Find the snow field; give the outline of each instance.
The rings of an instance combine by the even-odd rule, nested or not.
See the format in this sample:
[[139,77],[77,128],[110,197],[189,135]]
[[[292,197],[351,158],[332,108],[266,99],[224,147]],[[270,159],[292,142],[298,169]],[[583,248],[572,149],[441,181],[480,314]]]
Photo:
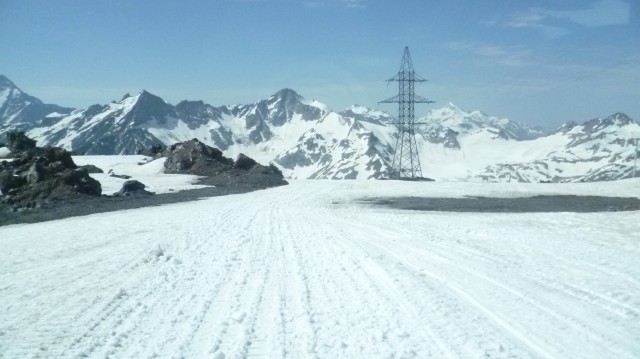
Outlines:
[[90,176],[99,181],[102,186],[102,193],[106,195],[111,195],[121,189],[123,184],[127,179],[110,176],[109,171],[112,170],[114,174],[131,176],[131,179],[139,181],[147,186],[145,189],[157,193],[166,193],[176,191],[206,187],[207,186],[194,184],[199,177],[194,175],[174,174],[164,174],[164,163],[167,158],[153,159],[140,155],[110,156],[105,156],[95,155],[93,156],[74,156],[73,160],[79,166],[90,164],[94,165],[103,170],[105,173],[100,173],[90,174]]
[[627,196],[640,193],[640,181],[629,180],[609,183],[555,184],[411,183],[391,181],[295,181],[289,186],[186,203],[99,214],[35,224],[0,226],[0,357],[88,357],[335,358],[454,358],[458,357],[631,358],[640,356],[640,253],[638,212],[590,213],[485,214],[405,211],[365,205],[356,200],[366,197],[406,195],[450,197],[489,195],[507,197],[559,193]]

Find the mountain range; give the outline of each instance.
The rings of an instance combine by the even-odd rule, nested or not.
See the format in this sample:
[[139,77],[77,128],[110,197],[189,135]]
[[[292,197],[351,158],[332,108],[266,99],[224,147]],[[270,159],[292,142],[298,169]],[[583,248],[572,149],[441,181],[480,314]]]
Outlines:
[[[200,101],[185,101],[172,105],[145,90],[134,96],[127,94],[119,101],[77,109],[47,104],[23,92],[8,79],[0,74],[0,139],[7,131],[23,130],[41,146],[58,146],[84,154],[133,154],[157,144],[169,144],[194,138],[220,149],[230,158],[244,153],[263,163],[274,163],[290,179],[379,179],[388,177],[397,130],[391,123],[394,117],[386,112],[355,105],[338,113],[318,101],[306,99],[292,89],[283,89],[265,99],[252,104],[227,106],[213,106]],[[416,138],[424,176],[439,180],[519,181],[532,182],[547,181],[558,182],[614,180],[633,176],[635,157],[635,139],[640,137],[640,124],[620,112],[603,119],[592,119],[580,124],[570,122],[549,133],[512,120],[487,115],[479,111],[466,111],[450,103],[443,107],[431,110],[418,121],[425,123],[416,129]]]

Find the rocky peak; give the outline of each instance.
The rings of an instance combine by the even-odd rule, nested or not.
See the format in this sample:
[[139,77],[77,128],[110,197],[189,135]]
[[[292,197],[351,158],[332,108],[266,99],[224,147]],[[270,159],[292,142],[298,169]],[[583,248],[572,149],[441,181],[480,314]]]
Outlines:
[[553,130],[552,134],[560,133],[564,133],[563,134],[568,132],[575,128],[575,127],[579,125],[574,121],[570,121],[566,123],[565,123],[558,128],[554,131]]
[[625,113],[618,112],[611,115],[604,120],[607,121],[611,123],[612,124],[620,125],[621,126],[636,122],[625,114]]
[[636,122],[623,113],[615,113],[603,119],[597,118],[585,122],[582,126],[585,133],[593,133],[612,127],[619,127],[627,125]]
[[283,100],[287,103],[292,103],[299,102],[304,99],[303,98],[303,97],[293,90],[288,88],[285,88],[280,90],[274,94],[269,98],[269,102],[275,102],[279,100]]
[[120,102],[123,103],[129,101],[135,102],[133,105],[125,116],[124,119],[128,121],[132,121],[136,126],[147,122],[153,120],[163,123],[167,115],[171,114],[173,112],[173,108],[170,104],[166,103],[163,99],[144,90],[139,95],[133,98],[127,98]]
[[4,89],[14,89],[19,90],[15,84],[6,77],[4,75],[0,75],[0,91]]
[[22,91],[12,82],[4,76],[0,75],[0,133],[3,129],[14,130],[23,130],[35,125],[41,124],[47,120],[46,116],[52,113],[67,114],[74,110],[70,108],[65,108],[55,105],[44,104],[41,100],[29,95]]

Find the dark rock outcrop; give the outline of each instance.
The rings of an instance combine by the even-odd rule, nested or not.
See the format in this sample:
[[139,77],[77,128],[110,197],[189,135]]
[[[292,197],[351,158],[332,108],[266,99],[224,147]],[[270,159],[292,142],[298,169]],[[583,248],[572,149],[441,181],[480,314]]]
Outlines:
[[62,198],[78,195],[101,196],[101,184],[90,176],[86,168],[78,168],[72,159],[71,153],[61,148],[45,148],[35,147],[35,142],[19,132],[11,132],[7,137],[12,151],[16,156],[14,160],[0,162],[0,208],[5,207],[16,210],[27,208],[41,207]]
[[123,179],[131,179],[131,176],[124,174],[116,174],[111,168],[108,173],[110,177],[118,178]]
[[137,197],[154,195],[155,193],[145,190],[146,186],[142,183],[136,180],[129,180],[124,182],[121,189],[113,195],[118,196]]
[[36,146],[36,141],[26,136],[24,132],[9,132],[7,135],[8,144],[7,146],[10,151],[14,153],[17,153],[35,148]]
[[142,155],[156,159],[162,157],[163,152],[166,150],[166,146],[162,144],[156,144],[158,145],[153,145],[149,148],[139,150],[137,154]]
[[241,153],[235,161],[223,156],[222,152],[218,149],[208,146],[196,139],[172,145],[165,149],[163,156],[167,158],[165,162],[165,173],[178,173],[205,176],[200,182],[217,186],[244,186],[256,189],[272,187],[288,184],[279,169],[273,165],[265,166]]
[[249,170],[254,167],[257,163],[256,161],[249,157],[241,153],[242,154],[239,154],[235,162],[233,167],[237,169]]
[[80,167],[86,169],[88,173],[92,174],[93,173],[104,173],[104,171],[100,168],[96,166],[91,164],[88,164]]
[[163,156],[167,158],[164,165],[165,169],[165,173],[178,173],[191,174],[203,176],[216,176],[230,169],[233,164],[232,160],[223,156],[222,152],[218,149],[208,146],[196,139],[171,145],[164,151]]

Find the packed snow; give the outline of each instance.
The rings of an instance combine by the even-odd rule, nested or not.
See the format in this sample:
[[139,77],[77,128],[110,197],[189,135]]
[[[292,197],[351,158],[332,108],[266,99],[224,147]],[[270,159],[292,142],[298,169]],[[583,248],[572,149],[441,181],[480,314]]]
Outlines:
[[454,358],[458,357],[631,358],[640,356],[640,212],[488,214],[405,211],[363,204],[362,198],[384,196],[428,196],[451,197],[478,196],[517,197],[544,194],[593,194],[615,196],[637,196],[640,192],[638,179],[606,183],[562,184],[450,183],[379,181],[294,181],[291,185],[252,193],[204,199],[199,201],[84,216],[34,224],[0,227],[0,357],[63,357],[308,358]]

